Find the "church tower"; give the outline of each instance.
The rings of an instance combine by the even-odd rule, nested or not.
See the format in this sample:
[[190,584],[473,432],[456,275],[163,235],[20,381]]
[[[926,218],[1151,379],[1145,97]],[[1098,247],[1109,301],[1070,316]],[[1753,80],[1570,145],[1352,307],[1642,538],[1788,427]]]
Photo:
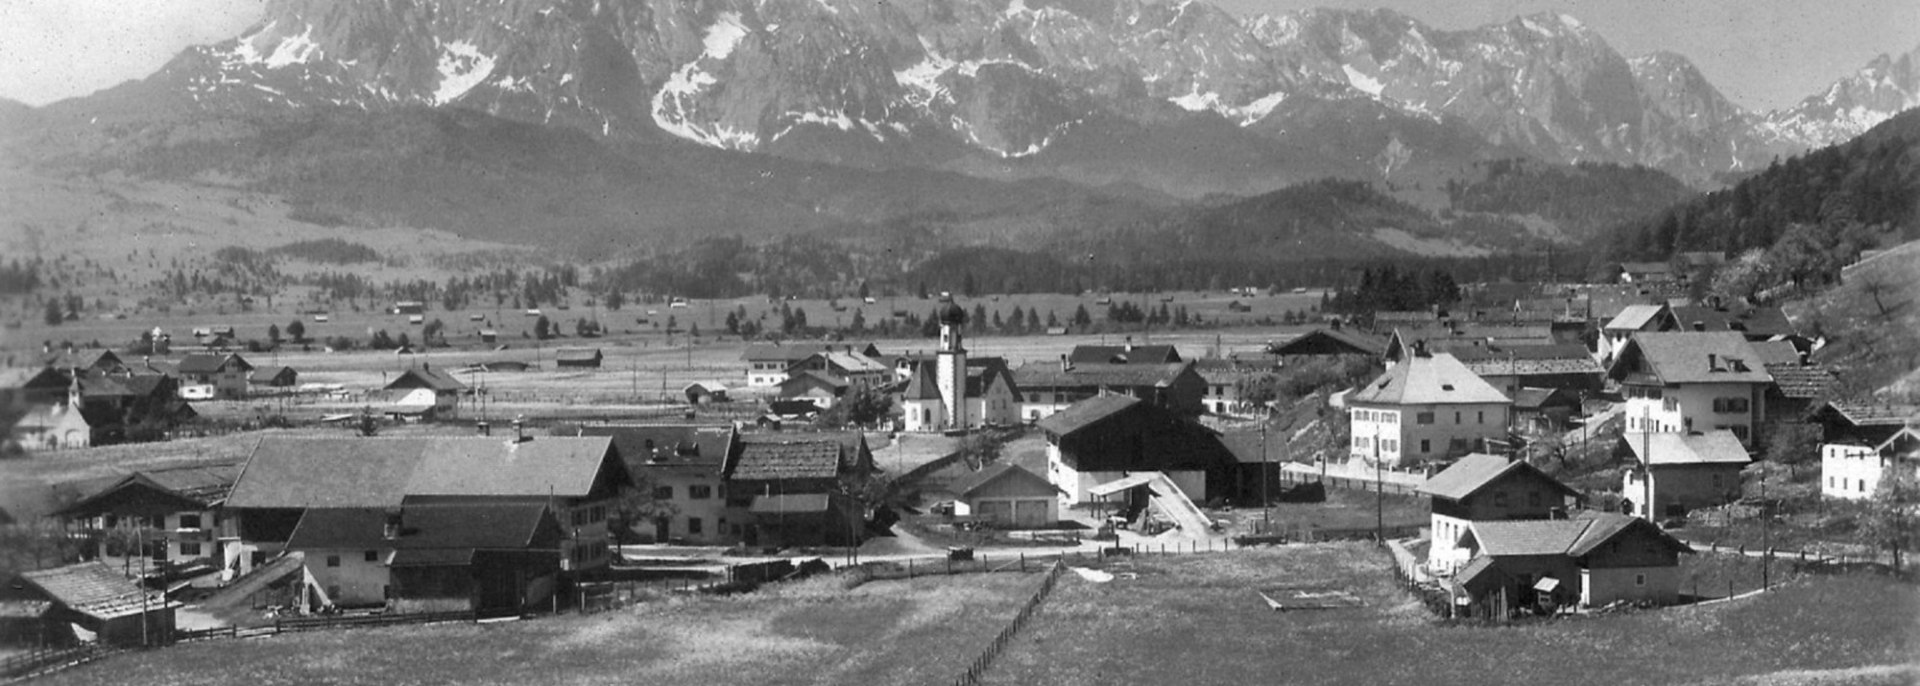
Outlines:
[[962,331],[968,318],[964,309],[951,302],[940,312],[940,347],[937,353],[936,370],[936,385],[947,414],[947,428],[963,429],[968,426],[965,392],[966,380],[966,356],[962,341]]

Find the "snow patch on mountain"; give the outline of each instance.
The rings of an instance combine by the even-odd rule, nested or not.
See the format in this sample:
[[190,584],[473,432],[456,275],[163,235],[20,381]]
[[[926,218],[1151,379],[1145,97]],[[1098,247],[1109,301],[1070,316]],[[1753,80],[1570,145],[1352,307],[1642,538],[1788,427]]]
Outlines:
[[651,99],[650,113],[657,126],[672,135],[713,147],[738,150],[753,150],[759,146],[761,140],[753,131],[734,128],[718,120],[698,124],[699,98],[708,87],[718,83],[718,78],[704,69],[703,63],[725,61],[749,32],[738,13],[725,12],[703,33],[703,55],[677,68]]
[[1349,64],[1342,64],[1342,69],[1349,83],[1356,89],[1378,98],[1384,89],[1384,84],[1380,81],[1359,71]]
[[709,26],[703,38],[704,56],[717,60],[725,60],[749,32],[741,22],[741,16],[735,12],[726,12],[720,14],[713,25]]
[[494,67],[494,58],[480,52],[476,45],[465,41],[455,41],[444,45],[438,64],[439,81],[432,98],[435,105],[442,105],[450,102],[487,80]]
[[312,40],[313,28],[310,24],[302,34],[281,40],[264,58],[261,63],[268,68],[275,69],[311,61],[319,51],[319,45]]

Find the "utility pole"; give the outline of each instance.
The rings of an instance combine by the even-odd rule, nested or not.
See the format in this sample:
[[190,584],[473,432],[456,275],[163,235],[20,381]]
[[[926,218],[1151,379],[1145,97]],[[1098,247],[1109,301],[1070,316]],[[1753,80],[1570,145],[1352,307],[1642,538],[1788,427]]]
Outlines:
[[1267,445],[1268,429],[1270,420],[1263,420],[1261,428],[1262,471],[1261,476],[1263,517],[1262,534],[1269,534],[1271,530],[1271,503],[1269,489],[1271,478],[1270,468],[1271,463]]
[[1763,544],[1762,591],[1770,589],[1770,566],[1772,551],[1770,544],[1770,518],[1768,514],[1768,502],[1766,494],[1766,471],[1762,465],[1760,475],[1760,503],[1762,524]]
[[1380,455],[1380,439],[1377,435],[1372,438],[1376,476],[1376,540],[1384,546],[1384,494],[1383,465]]

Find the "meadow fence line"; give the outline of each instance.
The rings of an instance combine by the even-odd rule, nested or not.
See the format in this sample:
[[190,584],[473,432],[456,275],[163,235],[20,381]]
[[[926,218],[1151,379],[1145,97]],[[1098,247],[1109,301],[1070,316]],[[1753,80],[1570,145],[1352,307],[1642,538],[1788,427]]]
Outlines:
[[977,686],[998,655],[1007,647],[1045,601],[1057,585],[1058,580],[1067,568],[1063,561],[1056,560],[1045,576],[1040,587],[1024,604],[1014,618],[970,664],[966,670],[955,680],[955,686]]

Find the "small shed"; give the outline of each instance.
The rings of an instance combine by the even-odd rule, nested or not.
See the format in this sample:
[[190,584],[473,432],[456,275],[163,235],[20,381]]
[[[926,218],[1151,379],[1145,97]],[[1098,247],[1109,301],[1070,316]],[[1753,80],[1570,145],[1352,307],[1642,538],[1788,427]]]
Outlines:
[[496,330],[492,329],[481,329],[478,334],[483,343],[493,343],[497,342],[498,334]]
[[279,387],[291,388],[297,385],[298,374],[296,370],[286,366],[257,367],[249,377],[249,384],[256,386]]
[[95,642],[118,646],[163,643],[175,629],[175,613],[180,604],[167,601],[163,593],[142,588],[139,583],[102,563],[95,561],[55,568],[21,573],[0,589],[0,601],[40,601],[48,604],[41,613],[45,631],[41,637],[49,643]]
[[955,515],[969,515],[980,521],[1003,527],[1030,528],[1050,525],[1059,520],[1059,496],[1063,492],[1046,479],[1009,461],[990,465],[963,477],[955,485],[958,495],[955,508]]
[[702,405],[729,402],[728,391],[724,383],[719,381],[697,381],[684,386],[683,391],[690,405]]
[[561,348],[556,351],[555,361],[558,367],[597,368],[601,366],[604,358],[600,348]]

